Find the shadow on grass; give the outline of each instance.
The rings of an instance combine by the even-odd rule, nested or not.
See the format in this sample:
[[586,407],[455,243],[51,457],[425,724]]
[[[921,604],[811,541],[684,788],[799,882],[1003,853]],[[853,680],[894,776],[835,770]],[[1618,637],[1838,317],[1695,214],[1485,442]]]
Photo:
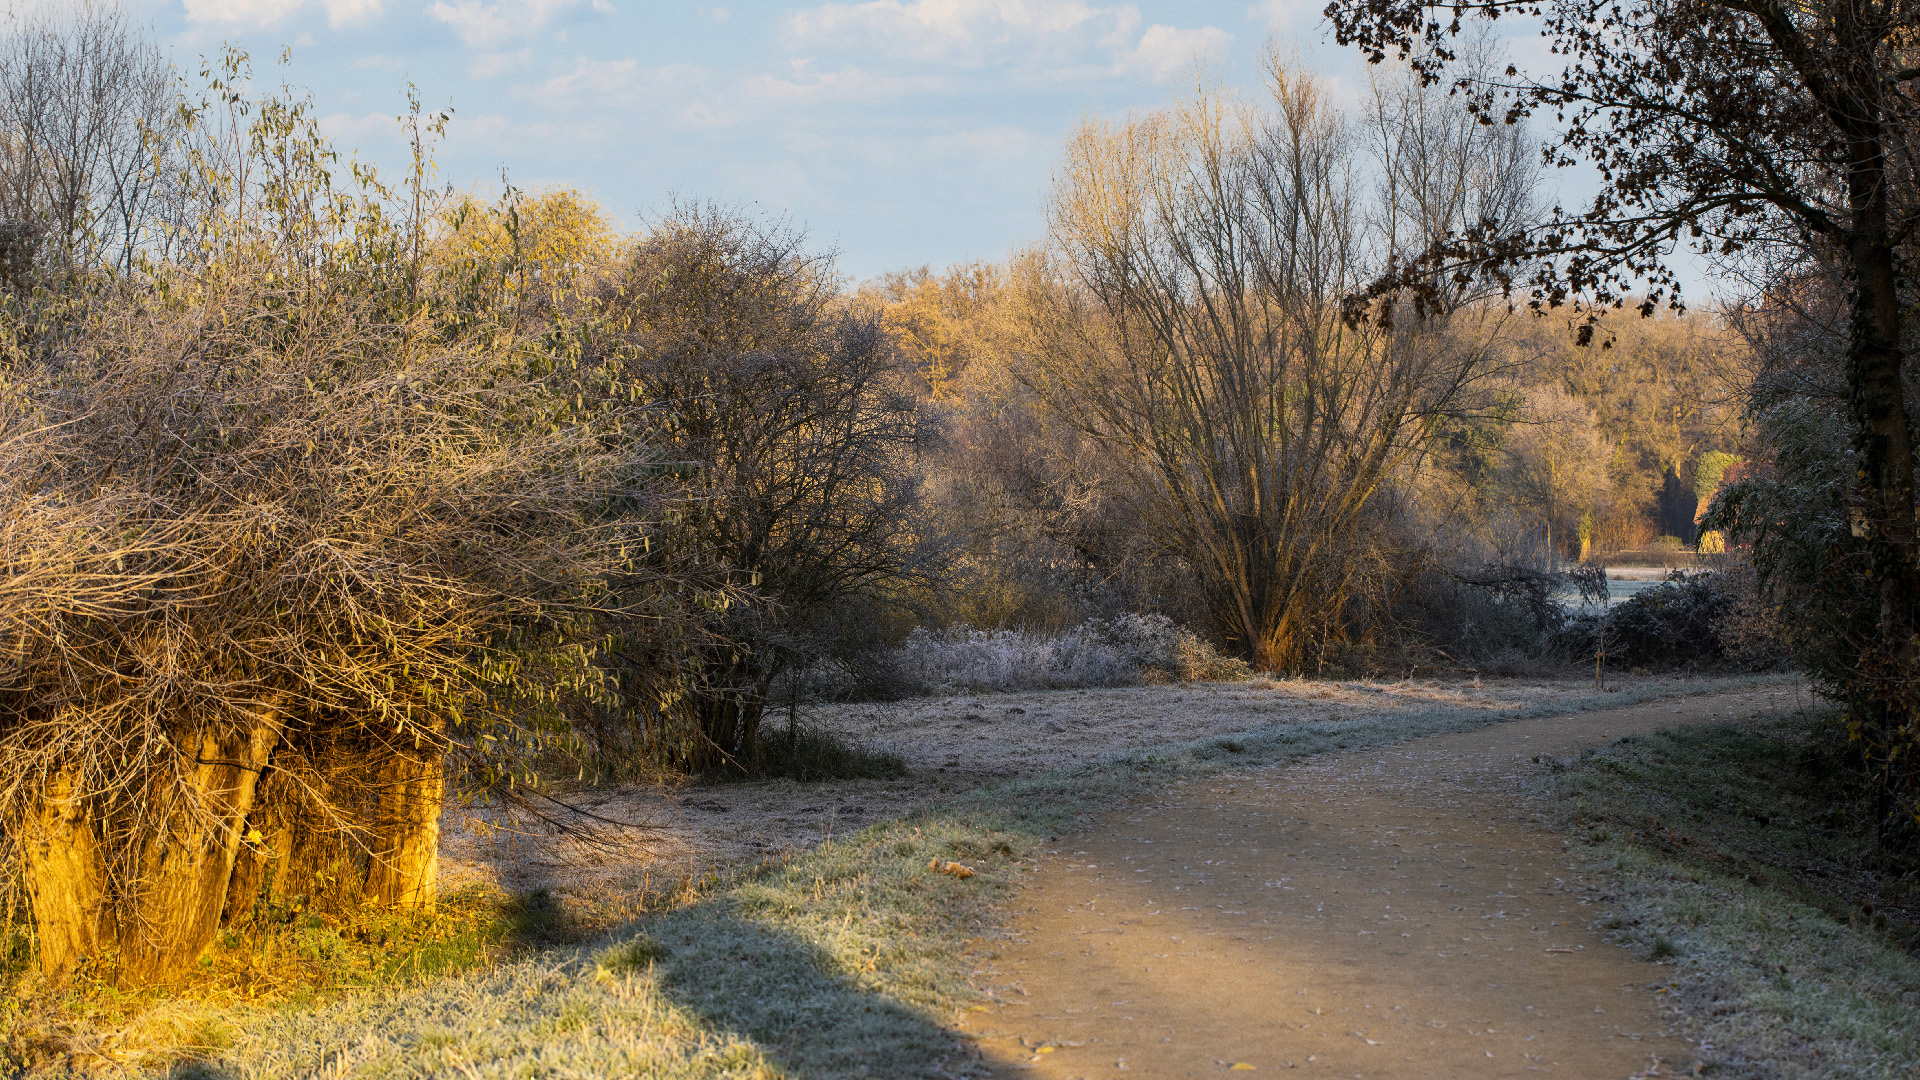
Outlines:
[[[357,995],[305,1012],[287,1010],[246,1025],[235,1044],[170,1067],[174,1078],[457,1076],[472,1080],[544,1075],[686,1077],[956,1077],[978,1074],[976,1052],[948,1024],[956,1003],[969,999],[962,948],[1010,877],[1018,836],[991,835],[975,823],[892,822],[748,877],[693,906],[649,917],[591,944],[547,948],[481,971],[380,994]],[[934,872],[926,865],[934,859],[968,858],[979,874],[964,881]]]
[[513,949],[542,949],[582,941],[583,934],[549,890],[543,888],[514,896],[502,906],[499,923],[504,942]]
[[[646,921],[642,929],[660,953],[655,968],[663,994],[706,1026],[752,1042],[770,1063],[787,1075],[810,1077],[952,1077],[979,1073],[978,1054],[949,1023],[955,1006],[976,996],[966,984],[965,942],[985,925],[993,905],[1005,895],[1032,836],[966,815],[934,815],[883,824],[814,851],[791,864],[751,877],[714,900]],[[958,859],[977,870],[965,880],[935,872],[929,862]]]
[[804,939],[714,911],[697,909],[647,923],[652,960],[625,971],[620,957],[635,952],[618,939],[594,950],[571,950],[570,962],[519,970],[517,979],[487,978],[439,987],[344,1016],[291,1015],[272,1025],[273,1049],[251,1048],[244,1059],[178,1061],[164,1074],[174,1080],[237,1080],[260,1077],[424,1077],[501,1078],[548,1075],[771,1078],[946,1078],[977,1075],[973,1051],[928,1011],[902,1004],[850,977],[829,953]]
[[1712,1075],[1882,1079],[1920,1075],[1920,1027],[1912,1022],[1920,994],[1920,909],[1914,858],[1876,846],[1876,807],[1836,710],[1806,710],[1711,727],[1678,729],[1623,739],[1551,771],[1540,782],[1552,823],[1568,835],[1588,877],[1603,889],[1602,923],[1615,940],[1675,967],[1668,1005],[1685,1036],[1710,1049]]
[[894,779],[906,776],[911,772],[904,758],[894,753],[872,749],[848,737],[806,725],[798,725],[782,730],[764,730],[742,768],[717,770],[713,780],[755,780],[785,778],[804,783],[831,780],[872,779]]
[[663,994],[706,1026],[750,1042],[783,1074],[799,1077],[939,1077],[965,1074],[974,1053],[930,1012],[889,998],[877,985],[863,986],[838,958],[806,939],[709,908],[700,908],[655,921],[648,928],[663,953],[657,965]]
[[1856,743],[1849,742],[1842,711],[1830,708],[1713,727],[1679,729],[1624,739],[1561,767],[1546,788],[1556,797],[1564,826],[1580,828],[1588,842],[1620,841],[1694,869],[1730,875],[1780,893],[1784,899],[1818,908],[1835,921],[1880,932],[1909,953],[1920,950],[1920,848],[1881,843],[1879,808]]

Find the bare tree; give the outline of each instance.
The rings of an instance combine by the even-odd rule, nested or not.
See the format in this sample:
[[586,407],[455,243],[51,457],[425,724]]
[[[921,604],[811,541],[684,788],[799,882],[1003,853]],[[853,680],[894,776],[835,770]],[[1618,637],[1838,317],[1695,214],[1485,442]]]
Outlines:
[[1521,414],[1506,447],[1507,466],[1503,475],[1504,486],[1542,528],[1549,569],[1562,557],[1574,518],[1591,510],[1608,483],[1607,467],[1611,446],[1594,424],[1591,409],[1578,399],[1554,386],[1543,386],[1529,391]]
[[[1357,127],[1378,178],[1371,225],[1373,265],[1404,267],[1417,262],[1434,239],[1491,222],[1518,223],[1534,217],[1533,189],[1539,173],[1532,163],[1538,149],[1525,124],[1487,125],[1439,87],[1425,84],[1414,71],[1401,67],[1369,69],[1369,99]],[[1429,270],[1422,283],[1436,305],[1447,311],[1486,293],[1485,280],[1472,276],[1461,278]],[[1490,36],[1469,41],[1462,64],[1469,70],[1491,75],[1497,59]]]
[[141,249],[165,240],[152,232],[168,213],[167,196],[177,190],[177,175],[166,159],[173,147],[179,100],[174,72],[152,40],[112,0],[85,0],[71,7],[44,6],[29,14],[11,13],[0,36],[0,220],[10,230],[8,244],[28,246],[36,259],[68,267],[132,269]]
[[[1437,274],[1511,274],[1540,309],[1575,301],[1617,306],[1642,282],[1651,289],[1636,305],[1645,313],[1677,295],[1678,278],[1669,255],[1679,245],[1726,259],[1784,247],[1839,267],[1848,285],[1845,374],[1856,460],[1846,497],[1864,532],[1866,573],[1879,597],[1878,632],[1859,640],[1850,672],[1833,671],[1829,687],[1851,706],[1852,735],[1865,743],[1878,775],[1901,791],[1908,810],[1920,797],[1920,648],[1920,490],[1908,386],[1916,321],[1912,290],[1920,247],[1920,9],[1914,0],[1489,0],[1471,6],[1422,0],[1335,0],[1325,9],[1340,41],[1358,46],[1376,63],[1394,55],[1463,95],[1489,122],[1512,122],[1539,112],[1558,120],[1548,161],[1593,164],[1603,180],[1588,204],[1521,228],[1478,225],[1439,239],[1417,263],[1378,282],[1374,295],[1415,286]],[[1507,15],[1532,21],[1560,70],[1507,69],[1493,78],[1457,66],[1468,23]]]
[[[1470,189],[1447,205],[1437,195],[1443,185],[1400,140],[1431,133],[1415,121],[1439,104],[1406,98],[1401,115],[1371,129],[1393,150],[1402,198],[1371,208],[1352,177],[1358,147],[1353,125],[1330,105],[1321,84],[1275,60],[1270,66],[1271,104],[1259,109],[1211,92],[1116,127],[1091,120],[1076,135],[1055,186],[1051,216],[1055,253],[1029,262],[1030,382],[1054,411],[1115,452],[1133,519],[1162,552],[1187,564],[1224,636],[1264,667],[1288,670],[1341,637],[1396,570],[1384,528],[1388,489],[1421,459],[1437,419],[1463,404],[1463,393],[1492,363],[1472,337],[1482,318],[1463,291],[1456,312],[1387,326],[1343,320],[1340,300],[1361,285],[1410,219],[1441,226],[1478,205],[1487,180],[1470,171],[1454,182]],[[1525,185],[1499,172],[1491,179],[1510,191]]]
[[720,614],[714,630],[720,640],[705,655],[701,691],[688,701],[690,727],[637,702],[633,711],[652,750],[676,765],[699,768],[744,762],[752,751],[771,683],[783,672],[857,636],[862,621],[844,607],[911,578],[919,552],[917,456],[927,422],[894,339],[881,325],[879,310],[839,296],[830,259],[807,253],[798,234],[712,207],[681,207],[650,230],[600,294],[584,345],[585,362],[611,386],[651,404],[642,438],[678,464],[684,504],[668,537],[718,568],[740,599]]

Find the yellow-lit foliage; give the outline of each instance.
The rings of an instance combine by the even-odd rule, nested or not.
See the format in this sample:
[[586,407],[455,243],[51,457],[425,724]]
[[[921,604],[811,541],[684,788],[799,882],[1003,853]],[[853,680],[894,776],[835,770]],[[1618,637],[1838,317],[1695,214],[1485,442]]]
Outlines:
[[512,190],[492,203],[469,193],[456,197],[440,216],[439,230],[430,247],[430,262],[442,273],[456,276],[491,271],[507,294],[530,299],[555,300],[577,282],[608,264],[619,251],[620,236],[604,209],[588,194],[569,187],[535,192]]
[[965,396],[964,377],[991,353],[992,322],[1006,285],[1004,268],[996,264],[974,261],[949,267],[944,274],[936,276],[926,267],[887,275],[868,289],[883,303],[885,325],[895,333],[905,361],[924,379],[926,393],[935,400],[953,405]]
[[1014,287],[1016,262],[963,262],[936,273],[926,267],[890,274],[863,287],[862,297],[877,303],[907,365],[918,377],[918,391],[935,403],[943,420],[942,438],[923,455],[921,463],[933,531],[946,537],[955,555],[939,585],[913,596],[913,605],[936,621],[979,626],[1066,627],[1088,617],[1078,596],[1086,582],[1113,575],[1132,552],[1131,540],[1110,526],[1113,509],[1103,494],[1112,464],[1088,450],[1084,436],[1049,412],[1015,374],[1009,361],[1019,352],[1021,306]]
[[1669,468],[1690,481],[1695,463],[1704,455],[1738,449],[1741,409],[1738,390],[1747,372],[1736,337],[1711,313],[1674,314],[1663,311],[1648,319],[1624,310],[1601,318],[1592,346],[1576,345],[1574,329],[1564,320],[1552,318],[1516,320],[1513,348],[1527,357],[1535,379],[1556,384],[1591,406],[1597,426],[1619,449],[1611,468],[1619,493],[1641,514],[1651,516],[1655,496]]

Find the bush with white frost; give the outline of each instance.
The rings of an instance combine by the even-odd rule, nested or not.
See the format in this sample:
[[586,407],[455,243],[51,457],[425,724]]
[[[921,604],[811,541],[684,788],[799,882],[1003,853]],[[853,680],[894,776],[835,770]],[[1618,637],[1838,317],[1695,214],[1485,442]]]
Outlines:
[[1170,681],[1247,679],[1252,674],[1245,662],[1221,655],[1191,630],[1177,625],[1164,615],[1146,614],[1095,620],[1055,633],[1024,630],[984,630],[962,627],[936,631],[916,629],[890,658],[900,686],[913,692],[992,691],[1125,686]]

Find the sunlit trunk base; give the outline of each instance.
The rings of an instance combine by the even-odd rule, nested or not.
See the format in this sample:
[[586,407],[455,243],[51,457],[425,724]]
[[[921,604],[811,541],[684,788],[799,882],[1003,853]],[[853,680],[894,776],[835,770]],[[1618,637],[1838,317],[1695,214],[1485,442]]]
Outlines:
[[116,933],[107,907],[107,869],[100,842],[100,825],[82,800],[75,796],[74,777],[61,773],[49,782],[39,809],[22,838],[33,917],[38,940],[38,958],[42,971],[56,977],[72,971],[85,961],[114,950]]
[[218,929],[246,819],[253,806],[259,777],[279,736],[280,717],[264,710],[248,728],[223,736],[205,735],[168,790],[156,791],[158,829],[143,844],[121,920],[119,978],[124,986],[154,985],[176,980],[210,947]]
[[435,902],[441,815],[446,791],[445,758],[437,753],[387,753],[379,758],[355,752],[321,752],[336,759],[318,770],[335,778],[318,790],[296,788],[282,776],[271,779],[247,824],[259,839],[243,848],[235,862],[224,925],[243,927],[261,902],[295,906],[331,917],[346,917],[369,905],[386,911],[426,908]]
[[1254,668],[1259,671],[1291,674],[1300,672],[1306,663],[1307,643],[1298,629],[1303,623],[1292,611],[1283,611],[1281,616],[1260,627],[1258,635],[1252,639],[1258,644],[1251,650],[1251,661]]
[[[301,906],[343,915],[369,904],[388,911],[427,907],[435,901],[439,832],[446,782],[444,756],[432,753],[389,753],[375,764],[356,758],[348,763],[358,775],[335,791],[317,793],[260,779],[281,736],[281,718],[264,710],[243,730],[204,736],[176,773],[155,782],[150,815],[128,879],[115,887],[103,851],[107,827],[75,793],[75,778],[56,774],[22,839],[42,970],[53,976],[68,974],[94,958],[110,959],[123,987],[162,985],[176,981],[204,954],[221,926],[243,926],[261,899],[298,899]],[[316,794],[346,813],[346,819],[316,812],[307,802]]]
[[107,861],[105,840],[116,826],[102,819],[71,773],[55,774],[43,792],[40,808],[22,836],[41,970],[56,977],[71,973],[91,959],[112,959],[117,979],[124,986],[157,985],[176,980],[202,955],[217,933],[245,821],[253,805],[258,778],[279,737],[280,717],[264,708],[239,729],[183,739],[194,751],[181,754],[176,772],[154,779],[148,817],[117,827],[133,830],[136,849],[118,881]]
[[441,811],[444,803],[445,781],[443,762],[435,757],[422,758],[396,754],[381,770],[379,801],[379,828],[373,849],[369,854],[364,894],[366,900],[386,909],[411,909],[431,905],[435,897]]

